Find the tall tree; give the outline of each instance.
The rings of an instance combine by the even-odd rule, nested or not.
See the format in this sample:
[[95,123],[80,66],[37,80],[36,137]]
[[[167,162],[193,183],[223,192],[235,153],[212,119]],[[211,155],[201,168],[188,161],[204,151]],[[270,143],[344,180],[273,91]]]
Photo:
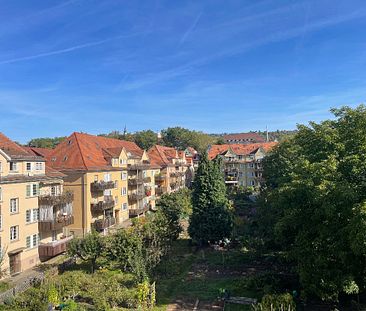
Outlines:
[[230,238],[233,225],[229,202],[226,195],[226,188],[223,174],[221,170],[221,160],[209,161],[205,152],[200,161],[193,188],[192,201],[193,208],[189,226],[189,233],[193,240],[197,241],[201,245],[210,242],[215,242],[225,238]]
[[158,143],[158,137],[156,133],[154,131],[150,130],[146,130],[144,131],[136,132],[134,135],[134,140],[137,145],[141,148],[147,150]]
[[360,106],[355,109],[347,107],[333,110],[336,120],[327,120],[318,124],[311,122],[309,126],[299,126],[296,134],[280,145],[264,160],[264,176],[266,180],[266,187],[261,200],[257,222],[263,237],[270,241],[274,236],[274,240],[296,265],[303,286],[306,292],[328,300],[336,300],[341,292],[354,293],[366,287],[365,277],[366,273],[366,188],[366,107]]

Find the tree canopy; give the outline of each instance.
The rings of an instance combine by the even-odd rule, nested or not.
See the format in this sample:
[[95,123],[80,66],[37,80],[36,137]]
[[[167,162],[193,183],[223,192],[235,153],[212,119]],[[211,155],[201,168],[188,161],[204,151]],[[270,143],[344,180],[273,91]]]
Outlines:
[[51,149],[54,148],[66,138],[67,137],[58,137],[50,138],[46,137],[48,138],[37,138],[30,140],[27,144],[27,146],[41,148],[47,148]]
[[216,242],[225,238],[230,238],[233,226],[232,215],[230,210],[229,201],[226,194],[226,188],[223,174],[221,170],[221,163],[219,159],[213,161],[209,161],[205,152],[200,161],[193,186],[192,203],[192,214],[190,218],[189,231],[191,238],[200,244],[204,244],[210,242]]
[[314,294],[323,299],[336,300],[340,292],[355,293],[365,288],[366,251],[366,107],[362,105],[354,109],[347,107],[332,110],[336,119],[317,123],[311,122],[308,126],[300,125],[295,135],[279,145],[264,161],[264,176],[266,180],[266,188],[263,193],[257,219],[260,233],[272,247],[276,245],[281,248],[296,265],[302,286],[308,294]]

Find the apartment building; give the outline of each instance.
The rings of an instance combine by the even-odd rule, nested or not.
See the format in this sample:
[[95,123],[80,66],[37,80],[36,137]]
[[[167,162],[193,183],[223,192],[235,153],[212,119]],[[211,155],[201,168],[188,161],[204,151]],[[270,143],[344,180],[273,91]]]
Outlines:
[[93,228],[100,232],[105,232],[113,226],[121,224],[129,218],[143,214],[149,208],[155,205],[155,194],[152,190],[155,186],[151,177],[158,169],[151,169],[147,154],[132,142],[75,132],[58,145],[47,157],[49,165],[66,175],[64,179],[64,187],[74,193],[74,223],[67,228],[75,235],[83,235]]
[[178,190],[184,187],[191,182],[193,166],[193,162],[189,161],[188,164],[186,158],[184,151],[179,152],[174,148],[156,145],[149,149],[148,153],[151,163],[155,165],[160,166],[160,174],[155,175],[156,189],[156,194],[158,197],[165,193],[170,193]]
[[4,263],[3,268],[11,275],[19,273],[34,266],[44,259],[52,257],[63,252],[66,248],[69,233],[63,228],[73,221],[72,212],[73,198],[72,194],[64,194],[62,175],[58,172],[46,167],[44,158],[28,151],[0,133],[0,239],[1,249],[4,255]]
[[270,142],[266,143],[257,143],[244,145],[240,144],[212,145],[208,151],[208,156],[210,160],[220,157],[223,161],[224,166],[225,182],[229,187],[234,185],[248,187],[250,186],[255,187],[260,187],[263,182],[262,171],[263,173],[262,161],[266,154],[278,143],[274,142]]

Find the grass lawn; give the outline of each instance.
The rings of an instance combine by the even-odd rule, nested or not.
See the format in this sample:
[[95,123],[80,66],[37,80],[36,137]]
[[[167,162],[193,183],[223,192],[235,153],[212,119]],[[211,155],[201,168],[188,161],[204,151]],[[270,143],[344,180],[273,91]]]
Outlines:
[[4,292],[10,288],[12,286],[7,282],[3,281],[1,282],[0,283],[0,293]]

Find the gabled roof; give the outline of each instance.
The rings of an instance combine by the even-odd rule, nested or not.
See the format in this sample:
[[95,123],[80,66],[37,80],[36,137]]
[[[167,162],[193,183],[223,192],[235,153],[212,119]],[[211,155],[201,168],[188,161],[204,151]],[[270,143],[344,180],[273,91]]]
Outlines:
[[29,152],[23,147],[11,140],[6,136],[2,133],[0,133],[0,150],[13,160],[37,160],[42,161],[44,160],[40,157]]
[[45,158],[47,155],[51,153],[53,149],[43,148],[35,147],[25,146],[27,147],[22,147],[28,152],[37,156],[40,156]]
[[155,145],[149,149],[148,153],[150,160],[151,163],[161,166],[165,166],[172,165],[174,164],[173,160],[179,158],[180,156],[177,150],[172,147],[168,147],[159,145]]
[[81,170],[110,169],[112,168],[109,161],[110,157],[118,157],[123,148],[134,157],[140,157],[143,155],[144,151],[133,142],[98,136],[82,133],[75,132],[59,144],[47,157],[50,165],[54,168],[62,170]]
[[226,135],[223,137],[226,142],[232,141],[232,143],[238,143],[239,141],[251,143],[260,143],[265,142],[265,140],[262,136],[257,133],[253,132],[248,132],[250,133],[244,133],[232,134]]
[[230,150],[234,153],[238,155],[248,155],[252,153],[255,153],[258,149],[262,148],[265,152],[269,152],[274,146],[278,144],[277,142],[266,142],[264,143],[256,143],[244,145],[242,144],[232,144],[216,145],[212,145],[209,150],[208,153],[208,157],[210,160],[215,159],[217,155],[222,154]]

